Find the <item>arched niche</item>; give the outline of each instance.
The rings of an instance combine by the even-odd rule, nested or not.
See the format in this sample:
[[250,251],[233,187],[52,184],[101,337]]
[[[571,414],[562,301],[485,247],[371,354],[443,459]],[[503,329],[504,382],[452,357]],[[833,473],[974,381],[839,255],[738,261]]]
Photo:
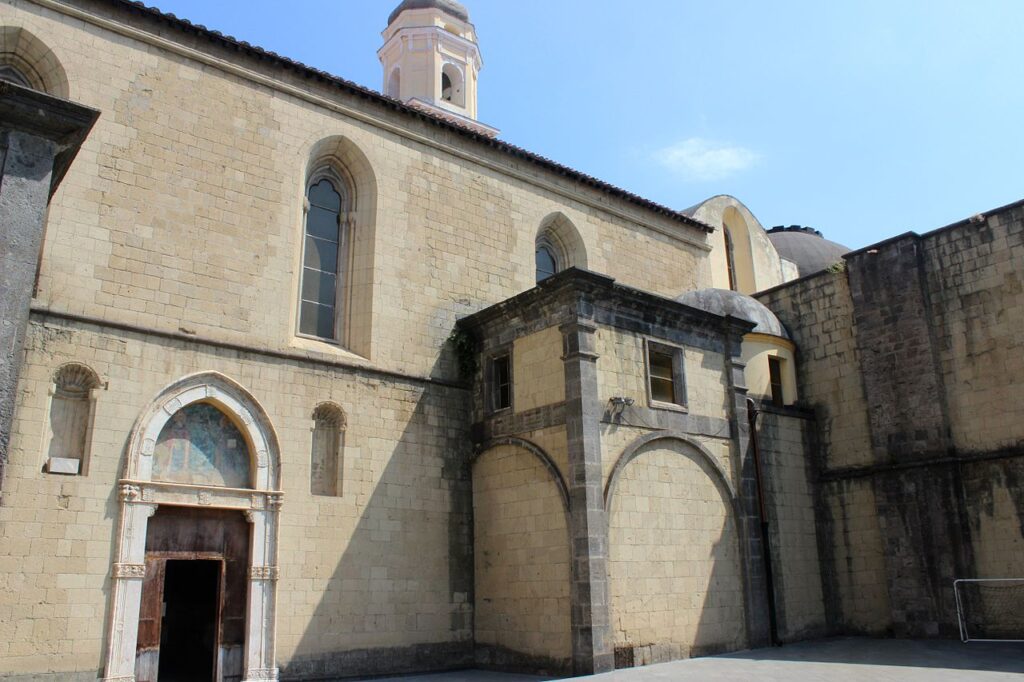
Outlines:
[[343,409],[333,402],[322,402],[316,406],[311,416],[313,427],[311,431],[310,472],[310,493],[314,495],[329,496],[339,496],[343,495],[344,469],[344,436],[347,425],[347,418]]
[[49,403],[43,449],[45,471],[87,475],[91,448],[93,422],[98,393],[102,383],[95,371],[83,364],[72,362],[60,366],[54,373],[49,392]]
[[14,26],[0,26],[0,77],[6,72],[6,78],[40,91],[64,99],[69,99],[69,82],[63,66],[49,47],[25,28]]
[[[138,630],[143,584],[146,577],[146,542],[148,521],[160,505],[243,511],[250,525],[249,581],[243,680],[276,679],[275,625],[279,516],[282,500],[280,488],[280,452],[275,431],[265,411],[247,390],[222,374],[207,371],[180,379],[162,390],[140,416],[130,436],[122,479],[119,483],[119,518],[117,528],[115,558],[112,568],[111,606],[104,680],[134,679]],[[242,436],[248,461],[247,486],[231,487],[215,482],[182,482],[174,480],[154,480],[154,460],[161,437],[177,414],[202,405],[224,416],[232,431]]]
[[[308,154],[301,192],[304,198],[310,181],[328,173],[342,184],[346,193],[346,215],[340,216],[347,226],[350,239],[343,265],[345,281],[339,287],[345,299],[339,301],[339,314],[344,316],[337,326],[341,331],[337,342],[353,352],[367,358],[372,356],[373,287],[375,264],[375,235],[378,187],[375,174],[368,158],[358,146],[346,136],[336,135],[321,139],[312,145]],[[307,216],[303,215],[296,243],[297,258],[302,259]],[[296,301],[300,297],[296,281]],[[301,272],[302,264],[300,260],[297,272]]]
[[758,288],[755,279],[755,273],[752,252],[750,231],[746,221],[741,214],[735,207],[729,206],[723,212],[722,227],[722,247],[727,259],[730,259],[733,270],[733,289],[748,295],[756,292]]

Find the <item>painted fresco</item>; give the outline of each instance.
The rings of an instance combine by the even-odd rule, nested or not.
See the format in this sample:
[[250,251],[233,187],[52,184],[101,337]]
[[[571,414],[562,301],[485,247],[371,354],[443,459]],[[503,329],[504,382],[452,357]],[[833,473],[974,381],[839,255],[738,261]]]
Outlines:
[[248,447],[241,433],[228,417],[211,404],[197,403],[185,407],[174,414],[161,431],[155,450],[153,464],[153,479],[161,481],[239,488],[250,487]]

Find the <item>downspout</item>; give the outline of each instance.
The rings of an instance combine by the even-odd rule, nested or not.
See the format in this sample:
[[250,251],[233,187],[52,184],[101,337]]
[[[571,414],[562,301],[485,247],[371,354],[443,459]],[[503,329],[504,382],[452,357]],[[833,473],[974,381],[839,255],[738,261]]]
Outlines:
[[773,646],[782,646],[778,634],[775,592],[768,517],[766,507],[762,472],[761,457],[757,425],[757,418],[760,412],[757,408],[754,400],[747,398],[750,438],[752,446],[760,523],[763,561],[763,565],[766,581],[766,593],[769,615],[770,639]]

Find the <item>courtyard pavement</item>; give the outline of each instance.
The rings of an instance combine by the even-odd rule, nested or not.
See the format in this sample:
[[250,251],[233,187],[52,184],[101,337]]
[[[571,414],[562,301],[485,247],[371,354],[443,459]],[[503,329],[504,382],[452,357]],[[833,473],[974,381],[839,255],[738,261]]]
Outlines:
[[[713,682],[736,681],[777,682],[922,682],[1024,680],[1024,643],[964,643],[946,640],[909,640],[854,638],[833,638],[789,645],[628,669],[575,679],[597,682]],[[553,678],[480,671],[458,671],[405,677],[377,678],[375,682],[533,682]]]

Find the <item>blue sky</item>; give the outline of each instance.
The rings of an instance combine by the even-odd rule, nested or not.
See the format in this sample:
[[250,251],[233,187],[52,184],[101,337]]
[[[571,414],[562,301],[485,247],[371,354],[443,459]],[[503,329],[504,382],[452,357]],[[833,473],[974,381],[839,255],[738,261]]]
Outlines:
[[[715,194],[730,193],[746,203],[765,226],[796,224],[815,226],[831,239],[855,248],[910,230],[924,232],[1024,197],[1024,1],[868,0],[850,2],[635,0],[466,0],[484,58],[479,97],[479,120],[500,129],[503,139],[676,209],[685,208]],[[378,90],[382,79],[376,53],[387,16],[399,1],[351,0],[146,0],[158,8]]]

